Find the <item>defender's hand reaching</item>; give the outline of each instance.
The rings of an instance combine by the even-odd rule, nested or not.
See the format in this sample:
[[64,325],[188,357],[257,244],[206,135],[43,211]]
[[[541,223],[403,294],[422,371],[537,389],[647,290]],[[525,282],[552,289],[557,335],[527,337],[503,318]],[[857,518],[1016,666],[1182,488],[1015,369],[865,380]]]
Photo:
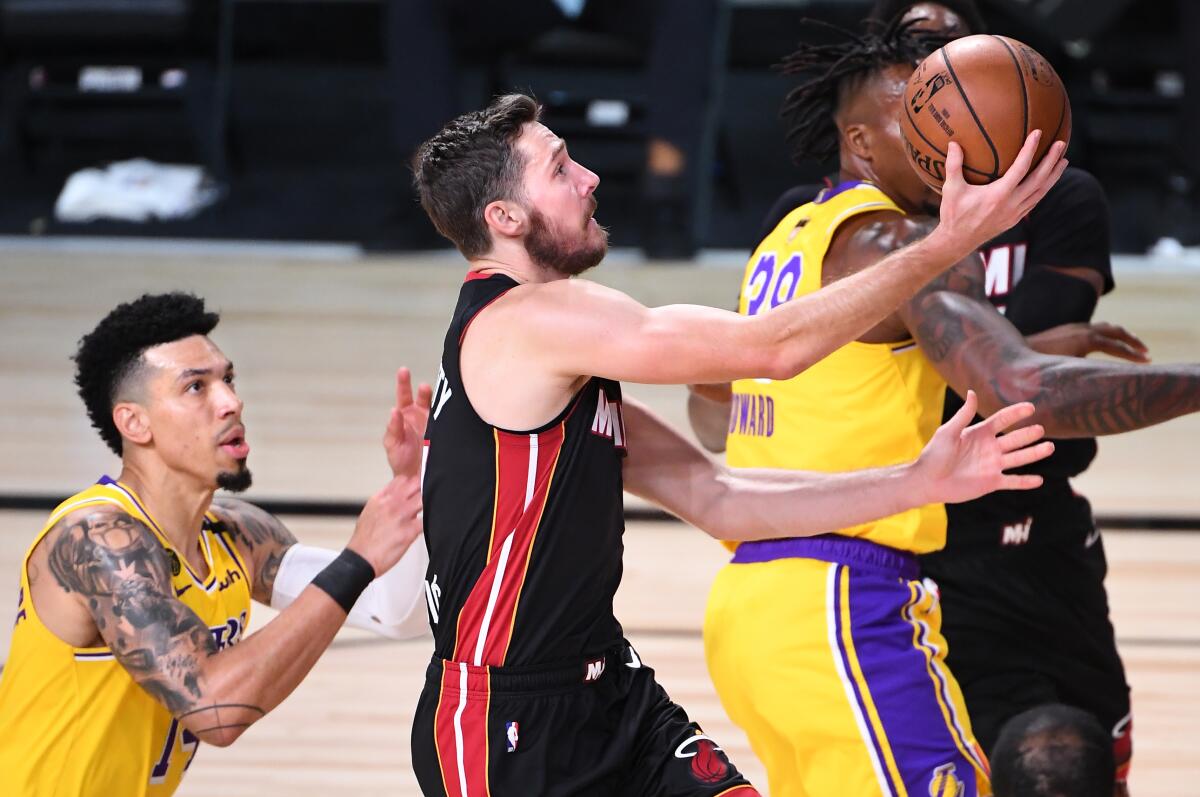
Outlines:
[[393,475],[414,474],[419,476],[423,436],[428,420],[432,398],[432,387],[426,383],[421,383],[418,387],[415,401],[412,390],[411,374],[408,368],[402,367],[396,373],[396,398],[383,439],[383,443]]
[[974,391],[969,391],[963,407],[935,433],[915,463],[919,483],[925,489],[928,503],[954,503],[967,501],[996,490],[1005,489],[1019,490],[1036,488],[1042,484],[1042,477],[1035,475],[1012,475],[1003,472],[1046,458],[1054,451],[1054,444],[1048,441],[1038,442],[1044,435],[1043,426],[1033,424],[1002,435],[1004,430],[1029,417],[1034,411],[1033,405],[1025,402],[1005,407],[978,424],[968,426],[977,409],[977,399]]

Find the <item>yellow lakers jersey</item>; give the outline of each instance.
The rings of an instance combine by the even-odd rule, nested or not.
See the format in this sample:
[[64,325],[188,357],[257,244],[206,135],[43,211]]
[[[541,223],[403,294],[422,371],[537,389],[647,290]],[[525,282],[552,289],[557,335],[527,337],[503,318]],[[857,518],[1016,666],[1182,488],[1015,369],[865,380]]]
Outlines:
[[[786,380],[750,379],[735,381],[727,441],[727,461],[730,466],[832,472],[896,464],[915,459],[940,423],[946,384],[912,340],[886,344],[849,343],[794,378]],[[740,293],[739,312],[752,316],[821,288],[823,261],[838,225],[861,213],[900,209],[874,185],[864,182],[848,182],[822,192],[815,200],[790,212],[757,248],[747,266]],[[944,547],[946,519],[943,505],[930,505],[837,532],[918,554]]]
[[247,570],[232,542],[214,530],[217,518],[208,515],[199,542],[210,572],[202,580],[173,547],[133,490],[105,476],[100,482],[68,499],[56,508],[26,554],[21,571],[19,603],[10,654],[0,678],[0,794],[27,797],[97,795],[131,797],[170,795],[175,791],[200,742],[180,726],[164,706],[137,685],[107,647],[75,648],[58,639],[40,620],[29,595],[28,558],[49,530],[65,515],[90,504],[114,503],[152,529],[171,557],[175,594],[209,626],[220,649],[239,641],[249,620],[251,595]]

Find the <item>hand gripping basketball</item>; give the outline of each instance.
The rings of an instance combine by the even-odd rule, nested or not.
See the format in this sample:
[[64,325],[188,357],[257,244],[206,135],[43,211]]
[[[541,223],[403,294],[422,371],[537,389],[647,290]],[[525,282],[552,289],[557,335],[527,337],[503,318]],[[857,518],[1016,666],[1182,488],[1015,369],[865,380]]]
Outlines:
[[1036,129],[1028,136],[1015,161],[1002,177],[987,185],[968,185],[962,174],[963,158],[962,149],[954,142],[949,143],[946,164],[946,178],[943,186],[938,233],[952,241],[965,255],[1016,224],[1031,210],[1060,178],[1068,163],[1063,156],[1066,146],[1062,141],[1056,141],[1036,168],[1031,169],[1042,133]]

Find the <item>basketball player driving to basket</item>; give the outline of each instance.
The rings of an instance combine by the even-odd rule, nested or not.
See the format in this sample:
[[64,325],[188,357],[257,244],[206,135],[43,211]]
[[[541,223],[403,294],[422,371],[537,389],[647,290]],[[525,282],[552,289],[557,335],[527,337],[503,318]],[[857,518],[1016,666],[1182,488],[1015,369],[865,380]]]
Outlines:
[[[420,577],[427,559],[420,536],[419,438],[412,424],[422,424],[427,412],[428,386],[413,400],[406,370],[398,374],[397,399],[383,441],[395,478],[368,501],[342,553],[300,545],[278,520],[248,502],[214,494],[219,487],[236,492],[249,487],[248,446],[231,362],[208,336],[219,320],[198,297],[163,293],[118,306],[79,344],[76,381],[90,418],[109,447],[123,459],[119,478],[104,477],[56,508],[24,558],[17,619],[0,689],[0,794],[27,797],[125,795],[171,795],[202,742],[226,746],[294,691],[345,622],[396,638],[425,633]],[[244,640],[252,599],[283,611]]]
[[[644,497],[720,539],[750,539],[811,534],[929,502],[930,487],[901,486],[903,466],[833,475],[727,472],[634,401],[623,399],[619,380],[673,384],[753,376],[790,377],[878,323],[921,285],[1025,214],[1062,172],[1061,145],[1031,170],[1037,136],[1031,136],[1013,169],[996,185],[969,188],[960,178],[961,155],[952,149],[942,226],[857,276],[753,318],[709,308],[679,305],[649,309],[620,293],[573,277],[601,262],[608,236],[595,220],[597,176],[570,158],[564,141],[539,122],[539,107],[529,96],[509,95],[452,122],[418,150],[415,179],[423,205],[439,231],[454,242],[471,264],[446,339],[429,423],[423,486],[429,565],[426,588],[436,644],[413,726],[413,766],[425,794],[704,795],[755,793],[715,745],[664,692],[625,640],[611,607],[621,573],[622,489]],[[960,449],[967,439],[1014,463],[1049,453],[1033,443],[1041,429],[993,437],[1031,409],[1006,408],[966,434],[956,420],[939,431],[914,467],[972,456]],[[1034,486],[993,472],[969,490]]]
[[[777,795],[990,794],[986,763],[977,747],[955,678],[946,667],[937,596],[920,580],[917,558],[946,544],[946,515],[941,507],[931,506],[841,530],[822,539],[743,543],[713,584],[705,625],[706,654],[715,686],[730,717],[745,729]],[[892,462],[921,444],[941,417],[947,382],[959,394],[978,390],[981,405],[991,409],[1018,398],[1034,402],[1035,416],[1052,436],[1073,437],[1122,432],[1200,409],[1200,368],[1194,365],[1152,366],[1039,354],[985,299],[983,261],[972,253],[863,336],[793,380],[741,380],[732,385],[731,403],[710,407],[706,428],[719,424],[732,467],[833,470]],[[877,34],[842,33],[841,41],[803,46],[786,60],[787,71],[804,76],[784,105],[796,158],[807,160],[840,157],[839,183],[789,211],[764,238],[747,265],[739,308],[753,318],[774,278],[755,276],[803,260],[804,269],[794,293],[799,298],[828,290],[934,228],[937,197],[909,166],[897,123],[908,78],[930,48],[899,21]],[[773,434],[746,424],[742,408],[769,403],[775,411]]]

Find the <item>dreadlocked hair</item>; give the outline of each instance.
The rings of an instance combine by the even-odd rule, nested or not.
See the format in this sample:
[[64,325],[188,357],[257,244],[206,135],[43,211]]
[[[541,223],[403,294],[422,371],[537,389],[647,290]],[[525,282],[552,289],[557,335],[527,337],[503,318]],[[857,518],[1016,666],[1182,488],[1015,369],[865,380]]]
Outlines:
[[876,32],[856,33],[836,25],[806,18],[804,24],[834,33],[841,40],[821,43],[803,43],[775,67],[785,75],[799,75],[806,78],[786,95],[780,114],[788,126],[786,138],[792,148],[792,160],[798,164],[809,160],[828,161],[838,153],[838,133],[834,116],[842,101],[867,78],[893,65],[909,65],[914,67],[930,53],[948,41],[947,37],[912,28],[920,19],[902,23],[898,18]]

